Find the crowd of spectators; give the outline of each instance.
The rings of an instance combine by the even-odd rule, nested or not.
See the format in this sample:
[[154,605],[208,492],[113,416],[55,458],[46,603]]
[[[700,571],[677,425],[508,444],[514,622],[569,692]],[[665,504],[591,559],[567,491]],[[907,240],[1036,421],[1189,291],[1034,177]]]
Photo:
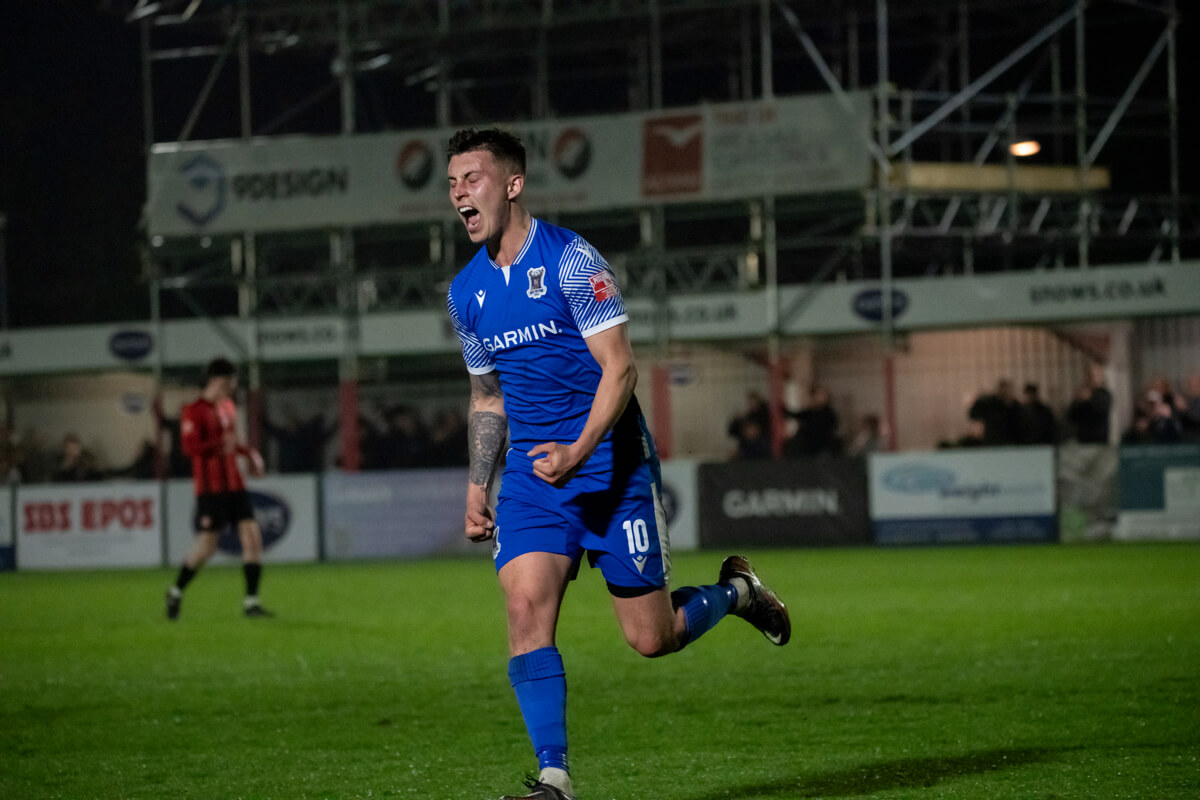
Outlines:
[[[149,437],[141,441],[131,462],[111,466],[98,457],[77,432],[66,432],[56,446],[47,447],[32,430],[18,437],[11,426],[0,422],[0,484],[98,481],[112,478],[153,479],[159,474],[160,461],[164,478],[191,477],[191,461],[182,451],[180,421],[157,410],[163,434],[162,452]],[[378,427],[366,414],[358,417],[359,470],[374,470],[463,466],[468,464],[468,434],[465,416],[455,408],[436,411],[428,425],[415,407],[396,404],[380,414],[386,424]],[[283,474],[319,472],[327,467],[326,450],[339,434],[338,418],[329,419],[321,412],[305,418],[288,409],[277,422],[265,416],[261,421],[263,433],[274,446],[265,450],[269,455],[269,471]],[[344,464],[341,453],[332,459],[335,467]]]
[[[1103,366],[1092,363],[1065,410],[1061,421],[1040,396],[1036,384],[1026,383],[1022,399],[1018,400],[1008,379],[1000,379],[994,392],[981,395],[971,404],[968,412],[969,426],[966,436],[944,446],[995,446],[1029,444],[1055,444],[1065,441],[1093,444],[1109,444],[1112,440],[1113,394],[1105,384]],[[1154,376],[1137,396],[1130,422],[1121,432],[1119,440],[1121,444],[1164,444],[1200,441],[1200,371],[1188,376],[1182,391],[1176,391],[1165,376]]]
[[[1000,378],[992,391],[980,393],[968,404],[965,434],[939,443],[939,447],[957,447],[1055,444],[1066,441],[1103,444],[1112,442],[1113,397],[1102,365],[1091,364],[1060,416],[1042,397],[1037,383],[1026,382],[1019,397],[1012,379]],[[412,405],[396,404],[379,412],[380,425],[365,414],[358,417],[358,469],[375,470],[463,466],[468,463],[468,431],[464,413],[451,407],[437,411],[429,421]],[[33,432],[18,438],[10,424],[0,423],[0,483],[75,482],[110,478],[153,479],[158,473],[160,453],[151,439],[142,440],[134,459],[125,465],[104,466],[76,432],[65,433],[57,447],[47,448]],[[785,457],[843,454],[858,456],[886,449],[886,436],[878,414],[864,413],[849,436],[844,436],[827,387],[814,383],[801,409],[779,408],[779,417],[790,429],[782,448]],[[1154,376],[1137,395],[1131,420],[1117,438],[1121,444],[1200,442],[1200,371],[1195,371],[1176,389],[1165,376]],[[273,445],[269,467],[280,474],[321,472],[329,462],[326,449],[338,439],[338,419],[319,412],[305,417],[287,408],[278,420],[263,416],[262,430]],[[726,432],[736,442],[731,457],[738,460],[762,460],[772,458],[771,408],[760,392],[748,392],[745,407],[730,419]],[[179,421],[157,410],[165,438],[161,461],[165,477],[190,477],[190,462],[182,452]],[[340,468],[346,461],[340,452],[331,462]]]
[[[841,432],[839,415],[833,407],[828,389],[824,385],[816,384],[811,387],[807,403],[799,409],[781,408],[781,417],[791,421],[791,433],[785,438],[782,449],[784,457],[803,457],[827,454],[832,455],[845,453],[858,456],[884,449],[884,433],[879,415],[867,414],[862,417],[857,430],[848,445]],[[736,443],[732,458],[736,460],[759,460],[772,458],[771,417],[769,404],[759,392],[748,392],[745,408],[730,419],[726,432]]]
[[[960,446],[1054,445],[1063,438],[1060,421],[1051,407],[1042,400],[1038,384],[1030,382],[1025,384],[1020,397],[1016,395],[1012,381],[1002,377],[993,392],[980,394],[971,404],[967,412],[968,422],[968,434],[951,444]],[[1111,395],[1097,401],[1105,429],[1111,407]],[[1100,435],[1107,436],[1106,430]]]
[[[468,460],[467,437],[467,425],[464,415],[456,409],[442,409],[435,414],[431,424],[427,424],[416,409],[407,405],[397,405],[387,408],[382,415],[385,423],[380,427],[364,414],[357,418],[358,469],[363,470],[380,470],[428,467],[465,466]],[[340,466],[345,463],[345,455],[340,453],[335,462]]]
[[[1028,445],[1054,445],[1068,441],[1089,444],[1111,444],[1116,438],[1121,444],[1200,442],[1200,371],[1190,374],[1179,391],[1163,376],[1155,376],[1137,396],[1131,422],[1114,438],[1113,421],[1114,399],[1101,364],[1090,364],[1067,404],[1058,412],[1043,398],[1038,383],[1026,382],[1018,395],[1014,381],[1001,377],[992,390],[975,394],[967,404],[965,433],[938,443],[939,448]],[[861,455],[886,449],[886,437],[878,414],[863,414],[851,436],[843,439],[839,418],[825,386],[814,384],[802,409],[780,408],[780,418],[792,421],[792,432],[783,443],[784,457],[835,454]],[[749,392],[746,406],[731,418],[726,432],[736,442],[731,458],[741,461],[772,458],[770,405],[759,392]]]
[[1177,392],[1165,376],[1157,376],[1152,378],[1137,399],[1130,425],[1124,431],[1121,438],[1121,444],[1165,444],[1200,441],[1200,372],[1195,372],[1188,377],[1182,390]]

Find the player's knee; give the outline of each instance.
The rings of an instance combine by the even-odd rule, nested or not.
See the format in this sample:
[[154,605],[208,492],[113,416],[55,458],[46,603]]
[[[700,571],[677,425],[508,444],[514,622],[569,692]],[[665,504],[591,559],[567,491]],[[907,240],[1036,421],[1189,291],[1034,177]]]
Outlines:
[[529,631],[539,628],[547,612],[546,606],[533,596],[523,593],[511,593],[506,597],[507,614],[510,630],[517,631]]
[[626,633],[627,642],[638,654],[648,658],[657,658],[677,651],[681,645],[674,633],[668,630],[649,629],[630,632]]
[[192,552],[193,558],[201,563],[205,562],[214,555],[218,548],[218,536],[214,533],[202,533],[196,539]]

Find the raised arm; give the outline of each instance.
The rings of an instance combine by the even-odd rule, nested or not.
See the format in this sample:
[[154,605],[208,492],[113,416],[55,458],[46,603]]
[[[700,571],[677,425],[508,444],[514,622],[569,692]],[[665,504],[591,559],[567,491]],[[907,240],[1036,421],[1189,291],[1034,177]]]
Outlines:
[[466,535],[473,541],[486,541],[494,535],[494,514],[488,503],[488,494],[496,466],[507,439],[507,418],[504,407],[504,398],[497,372],[493,371],[482,375],[470,375],[471,388],[468,419],[469,463],[465,526]]

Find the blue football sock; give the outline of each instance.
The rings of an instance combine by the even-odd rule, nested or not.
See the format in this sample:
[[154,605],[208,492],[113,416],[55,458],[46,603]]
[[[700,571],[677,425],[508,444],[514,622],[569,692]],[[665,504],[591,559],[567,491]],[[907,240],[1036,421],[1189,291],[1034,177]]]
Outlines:
[[508,673],[541,769],[552,767],[569,772],[567,761],[566,709],[566,689],[565,672],[561,656],[556,647],[551,646],[514,657],[509,662]]
[[718,584],[695,587],[683,587],[671,593],[672,605],[677,609],[682,607],[686,619],[687,635],[685,645],[693,642],[713,627],[735,607],[738,596],[736,588],[728,584]]

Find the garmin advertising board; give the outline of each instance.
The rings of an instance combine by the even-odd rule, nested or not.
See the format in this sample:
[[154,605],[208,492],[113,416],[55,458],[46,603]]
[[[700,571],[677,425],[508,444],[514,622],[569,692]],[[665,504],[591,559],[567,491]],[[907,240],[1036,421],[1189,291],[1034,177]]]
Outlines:
[[995,448],[972,448],[931,452],[875,453],[869,459],[871,517],[876,542],[883,545],[1024,542],[1053,542],[1058,540],[1054,448],[1046,446]]
[[867,510],[865,465],[861,459],[825,456],[777,461],[739,461],[701,464],[698,473],[699,521],[700,544],[704,547],[761,547],[869,544],[870,528]]

